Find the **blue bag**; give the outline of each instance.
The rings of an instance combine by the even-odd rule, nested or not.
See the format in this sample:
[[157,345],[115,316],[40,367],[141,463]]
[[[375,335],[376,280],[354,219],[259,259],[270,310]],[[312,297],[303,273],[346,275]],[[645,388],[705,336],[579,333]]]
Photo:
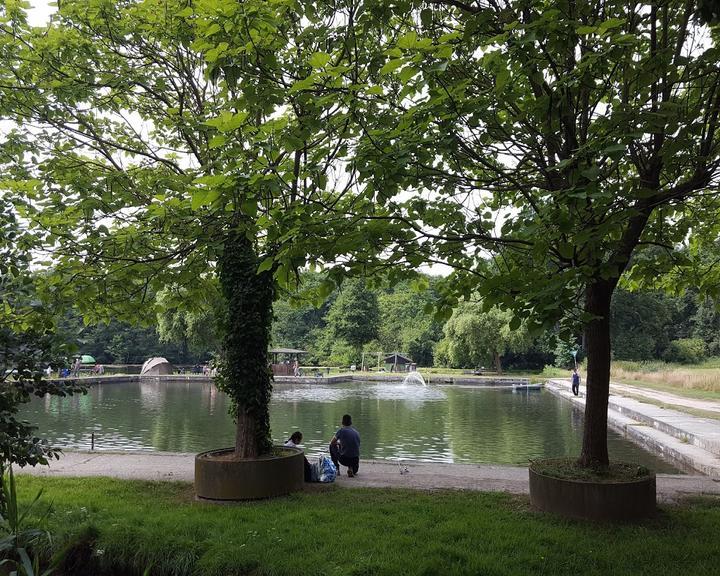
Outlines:
[[318,481],[324,483],[330,483],[335,481],[337,475],[337,471],[331,459],[326,456],[320,456],[318,464],[319,475]]

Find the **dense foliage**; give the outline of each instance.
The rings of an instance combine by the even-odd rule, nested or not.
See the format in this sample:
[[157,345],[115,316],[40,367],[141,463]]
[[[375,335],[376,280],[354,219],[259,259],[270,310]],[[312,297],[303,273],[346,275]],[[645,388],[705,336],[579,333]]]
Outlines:
[[82,387],[72,380],[59,383],[43,379],[45,367],[60,364],[71,350],[58,336],[54,328],[52,313],[37,300],[37,276],[31,274],[28,266],[29,258],[27,251],[33,247],[33,236],[28,236],[4,201],[0,199],[0,453],[0,515],[5,516],[7,501],[4,486],[6,467],[15,463],[21,466],[43,464],[59,456],[60,450],[49,445],[47,441],[36,435],[36,428],[30,423],[17,417],[19,407],[35,396],[50,394],[62,396],[82,391]]

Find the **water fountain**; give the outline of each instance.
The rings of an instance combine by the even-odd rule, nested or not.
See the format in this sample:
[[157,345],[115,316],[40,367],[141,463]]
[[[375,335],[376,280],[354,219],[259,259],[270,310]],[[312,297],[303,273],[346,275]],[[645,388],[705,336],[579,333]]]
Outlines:
[[408,374],[403,380],[402,385],[418,385],[427,386],[427,385],[422,375],[418,371],[413,371]]

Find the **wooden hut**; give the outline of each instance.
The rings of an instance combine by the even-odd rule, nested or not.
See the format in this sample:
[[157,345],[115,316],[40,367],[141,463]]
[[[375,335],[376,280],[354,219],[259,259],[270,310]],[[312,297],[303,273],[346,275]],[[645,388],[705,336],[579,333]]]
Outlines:
[[393,353],[385,356],[384,363],[390,372],[405,372],[410,370],[411,365],[414,365],[413,360],[397,352]]
[[271,364],[274,377],[275,376],[290,376],[294,375],[294,366],[295,361],[299,362],[300,355],[307,354],[307,351],[289,348],[274,348],[269,350],[271,357]]

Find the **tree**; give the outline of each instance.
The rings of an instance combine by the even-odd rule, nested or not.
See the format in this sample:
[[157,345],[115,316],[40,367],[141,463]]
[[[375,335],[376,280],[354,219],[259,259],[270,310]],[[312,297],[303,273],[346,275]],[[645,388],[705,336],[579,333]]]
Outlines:
[[380,322],[380,335],[381,349],[386,352],[402,351],[408,354],[419,366],[433,366],[433,350],[435,345],[442,337],[442,322],[434,319],[430,312],[438,297],[432,286],[437,282],[434,278],[421,276],[412,281],[405,281],[397,284],[391,289],[379,294]]
[[273,299],[278,286],[290,286],[298,269],[312,252],[314,261],[328,260],[356,242],[369,240],[349,233],[353,223],[325,218],[330,208],[353,186],[355,169],[347,160],[354,97],[337,96],[339,85],[359,84],[364,64],[356,56],[366,44],[376,44],[373,32],[356,35],[354,2],[226,1],[188,3],[184,0],[66,0],[46,29],[28,29],[21,8],[10,2],[2,8],[0,55],[5,63],[0,80],[0,99],[8,105],[6,117],[33,130],[16,129],[4,144],[0,156],[26,189],[17,204],[53,257],[50,285],[57,290],[72,290],[89,320],[136,317],[141,306],[147,314],[158,312],[156,296],[168,285],[184,289],[183,299],[163,301],[166,306],[190,304],[217,279],[223,299],[221,387],[231,396],[237,428],[236,456],[253,457],[270,449],[268,403],[272,382],[266,363]]
[[397,243],[393,259],[443,261],[456,269],[445,285],[446,304],[439,311],[449,315],[454,298],[476,294],[487,303],[514,310],[513,329],[526,317],[532,332],[562,323],[566,333],[582,328],[587,349],[587,396],[581,465],[607,465],[607,408],[611,351],[609,318],[611,299],[621,277],[636,288],[691,262],[680,248],[687,238],[717,240],[720,91],[719,52],[713,37],[692,21],[694,2],[671,0],[658,3],[514,1],[488,5],[438,0],[415,12],[408,5],[394,10],[395,37],[384,47],[385,63],[376,79],[378,96],[364,115],[365,140],[358,150],[366,167],[366,183],[392,201],[396,210],[388,218],[416,234],[414,244]]
[[185,290],[180,290],[180,294],[172,298],[174,305],[165,305],[161,302],[166,298],[170,298],[164,290],[157,296],[161,301],[159,306],[160,310],[157,315],[157,332],[161,342],[172,343],[180,346],[182,356],[186,358],[191,355],[207,359],[208,355],[216,352],[220,349],[219,330],[219,323],[222,316],[221,296],[216,287],[210,284],[209,289],[203,296],[202,301],[195,301],[193,307],[177,305],[178,298],[189,297]]
[[363,345],[377,338],[380,319],[377,295],[367,287],[364,281],[360,279],[353,279],[344,283],[337,297],[330,307],[326,318],[328,334],[333,342],[337,340],[345,342],[354,350],[355,361],[359,360],[361,350]]
[[699,305],[696,313],[693,318],[693,337],[702,339],[707,346],[709,354],[717,356],[720,352],[720,312],[716,303],[708,299],[704,299]]
[[59,367],[68,351],[56,337],[51,311],[38,300],[34,278],[28,267],[30,257],[27,251],[35,246],[34,237],[23,230],[13,210],[4,199],[0,197],[0,295],[2,302],[0,309],[0,515],[5,516],[7,503],[4,483],[7,467],[16,464],[21,466],[42,464],[47,465],[50,459],[59,458],[61,450],[36,435],[36,427],[16,417],[19,407],[35,396],[42,397],[47,393],[62,396],[85,391],[75,380],[66,380],[61,384],[43,378],[45,368],[49,365]]
[[307,349],[313,359],[319,350],[313,350],[318,335],[325,327],[325,318],[337,294],[336,290],[324,298],[316,293],[325,281],[324,275],[317,273],[305,272],[300,275],[300,290],[285,291],[275,305],[272,338],[274,346]]
[[511,330],[512,313],[495,307],[485,312],[480,302],[464,302],[455,310],[443,329],[445,337],[441,343],[451,367],[476,368],[486,363],[494,364],[496,371],[502,374],[502,357],[509,352],[521,352],[526,349],[529,343],[527,332],[521,327]]
[[671,298],[660,292],[639,291],[634,293],[619,289],[615,293],[612,299],[610,324],[614,358],[622,360],[647,360],[659,358],[669,343],[668,328],[676,325],[672,322],[675,303]]

